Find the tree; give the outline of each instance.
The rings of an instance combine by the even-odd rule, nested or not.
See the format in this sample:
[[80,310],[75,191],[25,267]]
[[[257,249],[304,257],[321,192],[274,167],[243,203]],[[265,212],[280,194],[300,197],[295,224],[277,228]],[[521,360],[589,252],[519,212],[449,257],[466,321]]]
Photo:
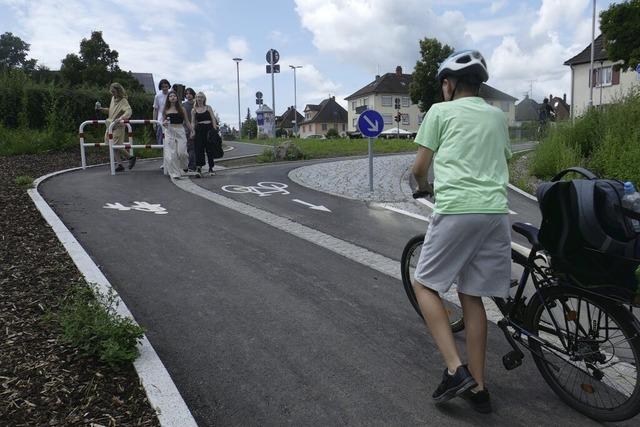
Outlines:
[[453,48],[447,45],[443,45],[436,39],[425,38],[419,42],[421,57],[416,63],[409,91],[413,103],[417,103],[422,112],[428,111],[432,104],[441,101],[441,87],[436,78],[438,68],[440,63],[449,56],[453,52]]
[[30,47],[30,45],[10,32],[5,32],[0,37],[0,70],[5,69],[9,69],[22,68],[25,72],[29,73],[35,69],[36,65],[36,59],[27,60],[26,57]]
[[249,137],[249,138],[257,136],[257,124],[256,120],[251,117],[251,113],[249,108],[247,108],[247,114],[245,120],[242,125],[241,133],[242,137]]
[[142,86],[130,72],[125,72],[121,70],[118,64],[118,58],[119,54],[116,50],[112,50],[103,38],[101,31],[93,31],[89,39],[83,38],[80,44],[80,48],[79,55],[75,54],[69,54],[62,60],[61,73],[63,80],[73,87],[83,83],[94,84],[100,86],[105,86],[116,81],[122,84],[127,90],[134,91],[143,90]]
[[621,3],[613,4],[606,10],[600,13],[601,22],[600,27],[601,31],[605,39],[605,45],[609,59],[613,61],[623,60],[621,68],[625,70],[629,68],[635,68],[640,62],[640,38],[638,32],[640,28],[640,0],[630,0]]

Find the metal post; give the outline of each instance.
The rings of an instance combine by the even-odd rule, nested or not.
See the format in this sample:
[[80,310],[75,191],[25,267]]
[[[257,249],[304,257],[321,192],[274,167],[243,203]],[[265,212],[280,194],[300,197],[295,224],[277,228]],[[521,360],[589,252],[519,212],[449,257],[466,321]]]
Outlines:
[[369,137],[371,138],[368,138],[368,146],[369,168],[369,188],[370,192],[373,192],[373,142],[373,138]]
[[592,36],[590,58],[590,71],[589,80],[590,84],[589,103],[589,107],[593,107],[593,88],[595,83],[593,79],[594,61],[594,51],[595,29],[596,5],[596,0],[593,0],[592,23]]
[[289,65],[289,67],[293,69],[294,73],[294,118],[295,122],[294,129],[294,135],[298,135],[297,111],[297,96],[296,75],[296,69],[298,68],[302,68],[302,66]]
[[241,116],[240,101],[240,97],[239,76],[239,62],[242,61],[242,58],[237,57],[232,59],[236,62],[237,70],[237,87],[238,109],[238,131],[239,137],[241,134]]
[[274,67],[275,63],[273,61],[273,57],[274,55],[272,54],[270,59],[271,59],[270,63],[271,67],[271,73],[272,93],[272,107],[274,116],[274,120],[276,115],[275,102],[275,96],[274,75]]

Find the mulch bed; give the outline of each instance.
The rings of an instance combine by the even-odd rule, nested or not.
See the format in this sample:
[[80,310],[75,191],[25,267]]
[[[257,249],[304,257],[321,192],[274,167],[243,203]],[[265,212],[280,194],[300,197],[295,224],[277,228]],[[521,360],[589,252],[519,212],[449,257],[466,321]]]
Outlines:
[[[111,368],[94,358],[81,355],[78,350],[62,342],[59,327],[47,317],[59,309],[60,297],[68,291],[73,283],[82,280],[81,275],[51,229],[43,219],[25,190],[17,187],[14,181],[16,176],[25,175],[35,178],[54,171],[79,166],[80,162],[79,149],[66,152],[0,157],[0,426],[64,426],[77,425],[112,426],[119,425],[158,426],[158,422],[132,365],[119,369]],[[89,154],[89,164],[107,161],[106,152]]]

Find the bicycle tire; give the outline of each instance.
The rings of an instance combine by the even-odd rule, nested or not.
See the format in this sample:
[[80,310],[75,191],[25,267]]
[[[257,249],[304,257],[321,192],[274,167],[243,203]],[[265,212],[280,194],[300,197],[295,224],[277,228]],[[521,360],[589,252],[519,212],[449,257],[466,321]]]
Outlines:
[[[412,266],[412,260],[414,265],[417,260],[417,256],[424,240],[425,235],[423,234],[412,237],[405,246],[401,258],[401,274],[403,286],[407,296],[412,306],[421,319],[424,319],[415,295],[412,282],[413,275]],[[462,314],[459,314],[451,319],[450,323],[453,334],[464,330],[464,320]],[[448,311],[451,316],[452,312],[448,310]]]
[[[540,289],[531,299],[527,312],[527,325],[530,336],[528,341],[533,358],[543,378],[555,393],[568,405],[591,418],[601,421],[617,422],[631,418],[640,412],[640,333],[629,311],[622,306],[614,304],[587,291],[577,288],[565,286],[554,286]],[[551,351],[549,346],[540,343],[536,338],[541,338],[554,344],[573,349],[562,357]],[[610,333],[609,325],[614,324],[618,328],[606,340],[600,336],[603,321]],[[566,381],[561,381],[566,367],[572,367],[576,375],[569,373]],[[563,331],[554,333],[548,329],[559,331],[552,324],[552,317]],[[561,336],[567,340],[567,346],[561,345]],[[560,363],[558,370],[553,367],[554,362]],[[618,344],[624,345],[628,348],[614,348]],[[628,363],[622,360],[623,356],[629,359]],[[599,337],[604,341],[599,343]]]

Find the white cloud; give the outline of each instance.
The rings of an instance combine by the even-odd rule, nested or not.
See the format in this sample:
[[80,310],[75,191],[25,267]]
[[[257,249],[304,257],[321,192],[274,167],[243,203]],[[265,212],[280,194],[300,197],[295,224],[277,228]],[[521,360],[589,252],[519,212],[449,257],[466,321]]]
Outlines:
[[229,52],[233,54],[234,57],[242,57],[247,55],[250,49],[247,41],[243,37],[235,36],[231,36],[228,40],[227,45]]
[[501,10],[508,4],[508,0],[498,0],[492,2],[489,9],[492,14],[495,14]]
[[349,0],[296,0],[296,11],[300,17],[302,26],[313,34],[313,42],[317,49],[370,70],[375,70],[378,65],[384,70],[393,70],[396,65],[403,65],[407,69],[411,69],[419,55],[419,41],[425,37],[437,37],[441,42],[456,46],[467,45],[470,40],[465,34],[465,19],[461,12],[449,11],[439,16],[420,0],[404,0],[400,7],[397,1],[389,0],[373,0],[357,2]]
[[546,33],[550,31],[557,31],[563,29],[569,29],[575,23],[575,18],[581,16],[586,7],[591,2],[588,0],[543,0],[542,4],[537,14],[539,16],[532,26],[530,32],[531,36],[538,36]]

